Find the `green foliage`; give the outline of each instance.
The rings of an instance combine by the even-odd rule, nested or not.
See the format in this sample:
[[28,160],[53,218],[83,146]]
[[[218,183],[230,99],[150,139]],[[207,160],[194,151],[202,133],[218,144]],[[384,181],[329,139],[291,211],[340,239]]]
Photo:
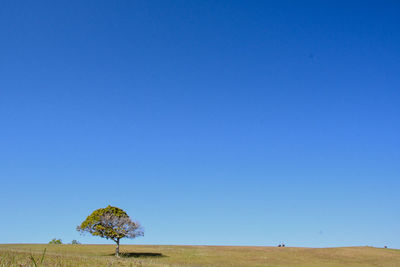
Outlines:
[[62,240],[60,239],[53,238],[49,243],[50,244],[62,244]]
[[105,208],[101,208],[94,211],[77,228],[78,231],[83,232],[88,232],[94,236],[98,236],[103,238],[110,239],[118,243],[120,239],[125,237],[132,238],[137,236],[144,235],[140,228],[140,225],[131,221],[129,217],[125,211],[117,207],[113,207],[109,205]]
[[72,239],[71,244],[75,245],[82,244],[80,242],[76,240],[73,240]]
[[113,239],[117,237],[117,233],[116,233],[111,229],[107,229],[106,226],[100,223],[101,216],[102,216],[108,213],[114,215],[118,217],[123,217],[128,216],[126,212],[119,208],[110,206],[98,209],[88,216],[85,221],[81,223],[81,225],[77,227],[77,230],[83,232],[85,231],[90,233],[94,236],[98,236],[109,239],[109,238]]

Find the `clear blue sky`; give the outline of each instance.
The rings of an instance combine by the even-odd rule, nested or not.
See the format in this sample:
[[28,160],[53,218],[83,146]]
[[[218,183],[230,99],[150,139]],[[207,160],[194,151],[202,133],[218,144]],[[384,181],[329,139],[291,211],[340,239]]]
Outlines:
[[2,209],[0,242],[47,242],[55,236],[66,242],[77,239],[85,243],[105,243],[103,239],[79,235],[74,228],[94,210],[111,204],[122,208],[145,226],[145,237],[123,243],[144,244],[275,245],[282,241],[291,246],[339,246],[364,245],[400,247],[400,3],[395,1],[95,1],[3,1],[0,5],[0,200]]

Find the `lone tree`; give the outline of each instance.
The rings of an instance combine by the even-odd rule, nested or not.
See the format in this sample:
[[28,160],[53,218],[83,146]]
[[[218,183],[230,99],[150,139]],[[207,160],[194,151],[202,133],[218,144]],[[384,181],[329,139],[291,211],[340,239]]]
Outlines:
[[81,225],[77,227],[77,231],[83,233],[88,232],[94,236],[100,236],[100,237],[113,240],[117,244],[115,255],[119,258],[119,247],[121,238],[133,238],[145,235],[139,223],[137,222],[133,222],[124,210],[116,207],[108,206],[109,207],[97,209],[91,213]]

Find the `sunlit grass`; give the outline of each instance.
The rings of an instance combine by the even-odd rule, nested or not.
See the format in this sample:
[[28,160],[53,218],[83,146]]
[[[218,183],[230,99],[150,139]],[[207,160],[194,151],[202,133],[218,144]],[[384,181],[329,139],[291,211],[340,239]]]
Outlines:
[[107,266],[333,266],[400,266],[400,250],[365,247],[325,248],[295,248],[287,247],[283,248],[271,247],[238,247],[216,246],[153,246],[129,245],[121,246],[121,251],[125,255],[119,259],[113,256],[116,247],[109,245],[50,245],[28,244],[5,244],[0,246],[0,266]]

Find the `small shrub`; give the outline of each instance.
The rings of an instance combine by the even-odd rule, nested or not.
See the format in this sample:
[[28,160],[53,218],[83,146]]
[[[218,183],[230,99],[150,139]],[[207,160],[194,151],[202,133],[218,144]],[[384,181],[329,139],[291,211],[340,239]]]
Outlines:
[[72,240],[71,244],[75,245],[82,244],[80,242],[76,240]]
[[62,244],[62,240],[60,239],[53,238],[49,243],[50,244]]

